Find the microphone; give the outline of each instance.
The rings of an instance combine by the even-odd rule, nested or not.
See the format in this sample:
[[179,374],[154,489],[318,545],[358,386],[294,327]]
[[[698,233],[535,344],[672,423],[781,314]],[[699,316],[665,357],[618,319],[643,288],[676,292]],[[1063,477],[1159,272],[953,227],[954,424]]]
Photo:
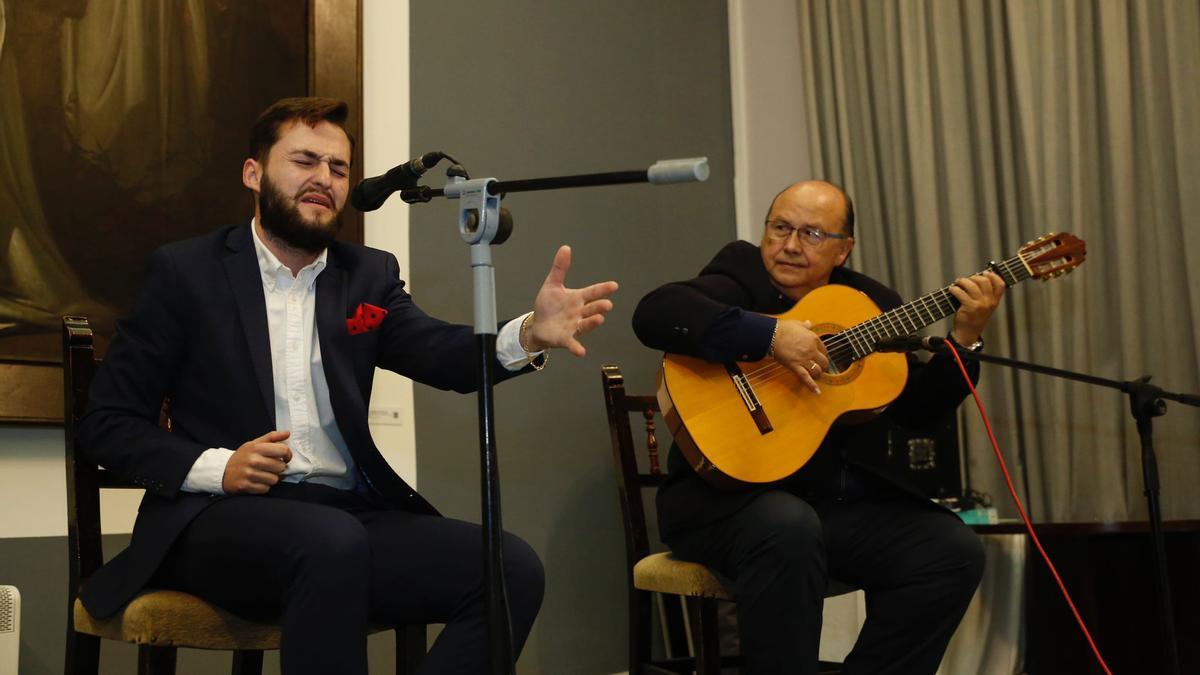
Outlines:
[[934,352],[945,349],[946,339],[938,336],[927,336],[907,335],[884,339],[876,343],[875,352],[913,352],[923,350]]
[[380,208],[392,193],[402,189],[415,187],[420,177],[446,155],[436,151],[424,154],[394,168],[382,175],[361,180],[350,193],[350,202],[353,207],[362,212],[372,211]]

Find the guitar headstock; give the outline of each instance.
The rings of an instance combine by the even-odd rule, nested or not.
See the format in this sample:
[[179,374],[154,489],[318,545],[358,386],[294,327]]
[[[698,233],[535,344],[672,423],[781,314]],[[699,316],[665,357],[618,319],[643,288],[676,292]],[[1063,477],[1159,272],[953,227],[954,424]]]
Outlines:
[[1049,233],[1027,243],[1019,251],[1019,256],[1030,272],[1030,277],[1045,281],[1066,274],[1080,265],[1086,258],[1086,243],[1081,239],[1069,233]]

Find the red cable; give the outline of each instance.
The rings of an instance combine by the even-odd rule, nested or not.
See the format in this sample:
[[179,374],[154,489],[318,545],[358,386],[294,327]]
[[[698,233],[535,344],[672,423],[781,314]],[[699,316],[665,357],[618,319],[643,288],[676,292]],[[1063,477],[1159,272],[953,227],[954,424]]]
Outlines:
[[954,346],[948,343],[951,352],[973,396],[983,421],[1010,494],[1031,538],[1053,576],[1099,664],[1107,675],[1113,675],[1099,651],[1092,636],[1084,622],[1049,556],[1044,549],[1015,490],[1008,468],[999,448],[980,398],[973,385],[960,356]]

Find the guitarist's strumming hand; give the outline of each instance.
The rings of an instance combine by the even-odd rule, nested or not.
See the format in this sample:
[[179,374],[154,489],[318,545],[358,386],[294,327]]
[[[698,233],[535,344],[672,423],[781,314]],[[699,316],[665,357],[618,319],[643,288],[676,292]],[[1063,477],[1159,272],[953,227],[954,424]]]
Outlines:
[[774,346],[770,356],[796,374],[799,379],[815,394],[821,394],[816,379],[828,369],[829,363],[824,344],[816,333],[811,330],[811,324],[808,320],[802,321],[779,319],[774,339]]
[[960,345],[968,346],[979,340],[985,326],[998,305],[1005,291],[1006,285],[1000,276],[989,270],[977,275],[957,279],[954,285],[949,287],[949,291],[961,304],[954,316],[951,337]]

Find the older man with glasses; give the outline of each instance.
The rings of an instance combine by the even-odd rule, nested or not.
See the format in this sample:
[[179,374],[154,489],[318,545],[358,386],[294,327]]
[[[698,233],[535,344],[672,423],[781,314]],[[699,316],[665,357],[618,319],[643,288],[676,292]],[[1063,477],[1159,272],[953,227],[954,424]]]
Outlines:
[[[979,581],[983,564],[982,548],[970,528],[897,478],[857,460],[867,450],[884,447],[892,424],[918,429],[934,427],[954,411],[969,391],[949,354],[938,354],[924,365],[912,358],[904,392],[883,414],[864,424],[835,425],[807,465],[778,482],[719,489],[696,474],[677,446],[671,448],[668,479],[658,493],[659,532],[677,556],[710,566],[733,579],[746,674],[817,673],[823,595],[831,577],[853,584],[867,592],[867,620],[844,666],[843,673],[934,673]],[[855,245],[853,201],[841,188],[821,180],[791,184],[773,199],[759,247],[739,240],[724,247],[695,279],[666,284],[641,299],[633,320],[634,330],[647,347],[721,363],[773,359],[793,372],[803,385],[819,396],[821,375],[831,369],[825,347],[809,320],[776,318],[821,285],[840,284],[859,290],[885,311],[903,304],[896,291],[844,265]],[[1004,292],[1004,281],[990,272],[957,280],[950,290],[959,303],[949,338],[966,349],[981,349],[981,333]],[[969,371],[977,381],[978,365]]]

